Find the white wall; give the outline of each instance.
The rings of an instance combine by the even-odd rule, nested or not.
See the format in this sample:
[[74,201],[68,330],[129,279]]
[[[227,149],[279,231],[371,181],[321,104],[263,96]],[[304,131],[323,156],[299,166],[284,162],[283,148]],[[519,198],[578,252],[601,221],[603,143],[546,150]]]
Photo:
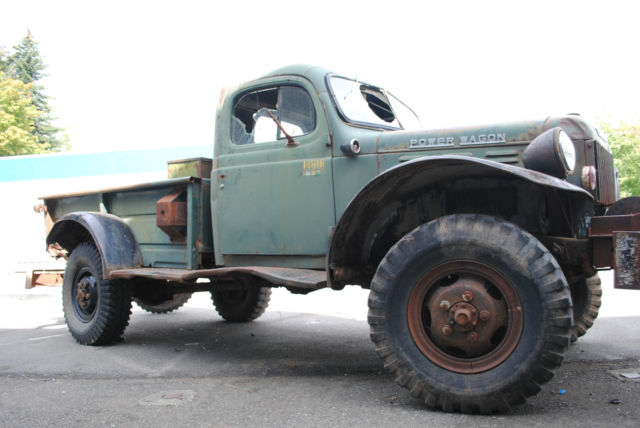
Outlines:
[[64,263],[53,263],[54,259],[49,256],[45,247],[45,237],[44,214],[34,212],[33,207],[41,196],[60,194],[156,181],[166,179],[166,171],[158,172],[81,177],[39,180],[0,182],[0,194],[2,198],[0,213],[0,230],[2,235],[0,241],[0,273],[23,272],[29,269],[40,268],[64,267]]

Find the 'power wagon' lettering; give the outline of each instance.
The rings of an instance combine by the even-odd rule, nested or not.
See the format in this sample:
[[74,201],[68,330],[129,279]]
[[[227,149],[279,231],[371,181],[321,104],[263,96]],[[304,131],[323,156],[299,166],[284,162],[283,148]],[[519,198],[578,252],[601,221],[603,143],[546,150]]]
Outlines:
[[467,135],[463,135],[456,137],[429,137],[410,140],[410,148],[419,148],[442,147],[452,146],[456,143],[460,145],[485,144],[502,143],[506,142],[506,133],[491,133],[489,134]]

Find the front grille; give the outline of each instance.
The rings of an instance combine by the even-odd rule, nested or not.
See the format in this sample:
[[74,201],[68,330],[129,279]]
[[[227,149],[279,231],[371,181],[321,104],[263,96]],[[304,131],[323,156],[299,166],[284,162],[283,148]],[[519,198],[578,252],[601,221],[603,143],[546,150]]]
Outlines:
[[595,152],[597,175],[597,200],[601,203],[607,205],[615,202],[615,172],[612,155],[603,147],[599,143],[595,142]]

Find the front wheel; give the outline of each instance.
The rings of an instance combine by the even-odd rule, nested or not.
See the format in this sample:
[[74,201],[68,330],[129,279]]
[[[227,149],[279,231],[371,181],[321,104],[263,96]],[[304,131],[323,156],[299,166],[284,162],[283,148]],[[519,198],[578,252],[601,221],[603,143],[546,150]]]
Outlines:
[[63,296],[63,309],[66,323],[71,334],[79,343],[87,345],[102,345],[112,343],[120,338],[128,324],[131,311],[131,299],[129,289],[125,282],[108,280],[103,279],[101,257],[95,246],[89,243],[81,243],[72,252],[68,260],[64,275],[62,292]]
[[599,313],[599,309],[601,305],[601,299],[602,293],[601,280],[598,273],[593,276],[582,279],[575,284],[571,286],[571,293],[573,305],[573,317],[574,321],[572,329],[571,340],[573,343],[580,337],[586,334],[588,329],[592,327]]
[[491,413],[520,403],[540,390],[540,386],[551,379],[554,369],[559,366],[568,347],[572,322],[571,296],[562,271],[552,255],[532,236],[514,225],[493,217],[478,215],[451,215],[420,226],[409,233],[391,248],[380,264],[371,284],[368,319],[373,343],[386,368],[395,374],[397,383],[408,389],[413,396],[422,398],[428,407],[451,411]]

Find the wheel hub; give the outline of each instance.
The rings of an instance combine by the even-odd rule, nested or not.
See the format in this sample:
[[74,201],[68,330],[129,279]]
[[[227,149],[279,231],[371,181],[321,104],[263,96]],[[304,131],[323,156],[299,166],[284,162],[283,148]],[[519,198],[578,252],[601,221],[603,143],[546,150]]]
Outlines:
[[488,292],[484,281],[474,276],[465,275],[457,277],[451,285],[436,288],[432,297],[425,301],[424,311],[428,312],[431,322],[427,332],[430,337],[440,348],[462,356],[473,357],[489,352],[494,346],[491,340],[499,328],[504,325],[506,319],[507,311],[504,301],[493,298]]
[[418,348],[432,361],[442,367],[456,372],[475,373],[487,370],[499,364],[510,355],[519,340],[523,327],[523,317],[519,298],[511,286],[501,275],[489,266],[475,262],[448,262],[429,271],[416,285],[410,296],[408,317],[410,332]]
[[76,284],[76,289],[74,295],[73,294],[76,311],[82,319],[89,319],[94,312],[97,304],[98,297],[97,282],[94,276],[89,273],[85,273],[81,275]]
[[454,306],[449,312],[450,324],[451,322],[456,323],[460,330],[471,330],[477,325],[478,321],[478,312],[474,306],[463,302],[456,303]]

